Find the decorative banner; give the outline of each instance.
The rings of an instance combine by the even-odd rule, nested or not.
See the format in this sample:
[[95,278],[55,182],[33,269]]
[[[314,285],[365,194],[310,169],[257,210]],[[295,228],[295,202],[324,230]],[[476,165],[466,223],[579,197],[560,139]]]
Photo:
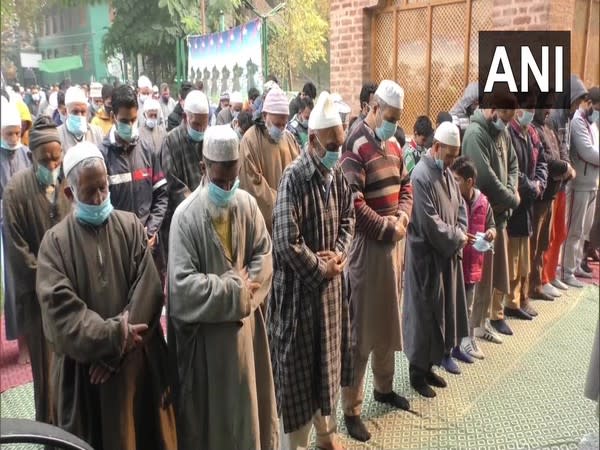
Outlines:
[[191,36],[187,37],[188,49],[188,80],[195,82],[203,81],[204,91],[213,104],[217,104],[222,93],[226,92],[230,94],[238,90],[245,99],[249,88],[256,87],[262,92],[262,60],[260,34],[261,23],[258,19],[245,24],[220,33],[215,33],[203,36]]

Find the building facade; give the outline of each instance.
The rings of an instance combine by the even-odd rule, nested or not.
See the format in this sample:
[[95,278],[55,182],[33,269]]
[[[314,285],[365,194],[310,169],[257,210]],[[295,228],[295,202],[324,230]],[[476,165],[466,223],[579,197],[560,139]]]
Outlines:
[[110,25],[110,7],[108,2],[99,2],[91,5],[62,8],[51,10],[39,26],[37,46],[39,52],[44,60],[70,56],[80,56],[83,66],[79,69],[56,73],[40,73],[42,83],[56,83],[68,77],[73,81],[79,83],[88,83],[93,80],[104,81],[108,75],[102,47],[103,39]]
[[404,113],[400,123],[409,134],[412,130],[413,122],[418,115],[425,114],[434,119],[438,112],[450,109],[468,83],[477,80],[478,48],[478,32],[482,30],[571,30],[571,70],[580,76],[588,86],[598,85],[600,80],[598,36],[599,0],[331,0],[330,24],[331,90],[340,93],[356,114],[359,108],[359,93],[363,82],[370,80],[378,82],[385,78],[396,80],[405,90]]

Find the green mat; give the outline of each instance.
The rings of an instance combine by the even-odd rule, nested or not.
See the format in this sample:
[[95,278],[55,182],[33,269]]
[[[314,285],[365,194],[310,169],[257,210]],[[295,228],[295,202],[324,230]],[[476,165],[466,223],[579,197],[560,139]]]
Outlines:
[[[359,443],[346,436],[340,410],[338,414],[341,440],[348,450],[379,449],[463,449],[467,450],[550,449],[576,449],[581,438],[588,433],[599,431],[595,403],[583,397],[583,387],[598,315],[599,301],[599,288],[590,286],[583,290],[571,290],[555,302],[534,302],[534,307],[541,313],[533,322],[510,320],[515,335],[500,345],[484,342],[480,344],[487,358],[472,365],[460,364],[464,374],[457,376],[440,371],[450,386],[445,389],[437,389],[438,395],[435,399],[423,399],[411,389],[408,380],[408,364],[402,352],[396,355],[395,390],[410,399],[412,412],[395,411],[372,400],[372,378],[369,372],[363,415],[373,438],[367,443]],[[33,417],[32,389],[31,384],[4,392],[0,397],[1,417]]]

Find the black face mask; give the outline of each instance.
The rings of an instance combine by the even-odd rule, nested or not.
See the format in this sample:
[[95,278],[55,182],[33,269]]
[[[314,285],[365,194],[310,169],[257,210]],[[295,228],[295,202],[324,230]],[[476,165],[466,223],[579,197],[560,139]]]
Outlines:
[[110,115],[112,112],[112,106],[105,105],[104,108],[106,113]]
[[469,117],[474,114],[475,108],[473,105],[469,105],[466,109],[466,115]]

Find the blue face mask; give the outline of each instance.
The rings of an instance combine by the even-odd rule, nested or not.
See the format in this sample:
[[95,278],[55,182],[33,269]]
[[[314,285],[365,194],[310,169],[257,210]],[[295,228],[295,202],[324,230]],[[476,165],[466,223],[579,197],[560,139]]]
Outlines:
[[283,133],[281,129],[273,125],[270,125],[268,129],[269,136],[270,136],[272,140],[278,143],[282,138]]
[[21,145],[20,139],[16,144],[12,145],[10,144],[3,139],[1,139],[0,143],[0,147],[4,148],[4,149],[12,151],[16,151]]
[[434,160],[437,167],[442,171],[444,170],[444,161],[440,159],[436,159]]
[[37,168],[36,173],[37,178],[40,183],[45,186],[49,186],[54,185],[57,183],[60,172],[60,167],[59,167],[52,171],[40,164]]
[[596,110],[593,110],[592,114],[588,116],[589,118],[590,123],[592,123],[597,122],[600,118],[600,111]]
[[499,131],[504,131],[506,126],[506,124],[499,118],[496,119],[496,120],[492,122],[495,128]]
[[133,141],[137,135],[137,129],[134,130],[134,126],[121,122],[117,122],[116,127],[116,131],[120,138],[127,142]]
[[474,243],[473,244],[473,248],[477,251],[483,253],[493,250],[493,244],[488,241],[484,239],[485,235],[486,234],[480,232],[476,233],[476,239]]
[[340,157],[340,151],[338,150],[336,151],[326,151],[325,157],[321,158],[321,162],[327,169],[331,170],[335,165],[338,161]]
[[524,127],[529,125],[532,121],[534,117],[534,113],[529,111],[525,111],[521,112],[523,113],[521,117],[518,117],[518,121],[520,125]]
[[82,136],[86,133],[87,129],[87,124],[85,116],[79,116],[71,114],[68,114],[66,121],[67,130],[71,133],[76,136]]
[[155,119],[146,119],[145,124],[149,129],[153,129],[155,128],[157,124],[157,120]]
[[113,209],[110,199],[110,192],[104,201],[99,205],[91,205],[80,202],[75,196],[76,203],[74,212],[77,219],[92,226],[98,226],[104,223],[109,217]]
[[66,123],[66,116],[60,113],[59,112],[59,117],[62,124]]
[[187,128],[188,134],[191,140],[195,142],[199,142],[203,141],[204,136],[204,132],[201,132],[194,129],[190,126],[188,124]]
[[219,207],[225,207],[231,200],[234,196],[236,191],[240,183],[237,178],[230,190],[225,190],[221,188],[212,182],[209,182],[208,187],[208,193],[209,199]]
[[397,124],[384,120],[381,125],[381,126],[376,128],[375,133],[380,140],[385,141],[393,137],[395,133],[397,128]]

